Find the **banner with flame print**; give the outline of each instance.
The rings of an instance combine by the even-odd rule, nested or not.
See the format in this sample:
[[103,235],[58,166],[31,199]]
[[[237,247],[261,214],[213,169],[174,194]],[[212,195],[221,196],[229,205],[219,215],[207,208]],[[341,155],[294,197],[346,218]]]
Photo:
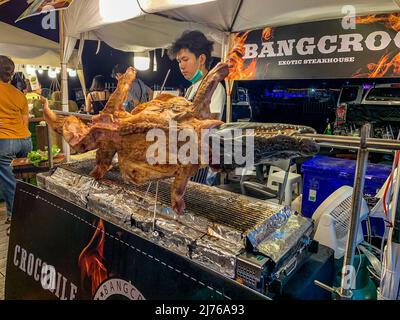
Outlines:
[[193,299],[211,300],[232,299],[266,299],[250,289],[193,262],[146,239],[127,222],[112,223],[105,218],[61,198],[47,191],[18,181],[17,186],[7,261],[5,296],[7,300],[98,300],[125,299],[134,300]]
[[89,243],[83,250],[80,255],[78,260],[78,264],[81,270],[81,286],[87,290],[86,285],[87,280],[90,285],[90,291],[93,297],[95,294],[97,289],[103,281],[108,278],[107,274],[107,270],[104,264],[105,260],[104,253],[104,249],[105,233],[103,220],[99,219],[93,236]]
[[230,65],[230,71],[227,80],[257,80],[280,79],[341,78],[369,78],[398,77],[400,73],[400,13],[377,15],[355,17],[353,26],[349,27],[340,19],[321,21],[278,27],[267,27],[263,29],[236,33],[231,36],[228,58]]

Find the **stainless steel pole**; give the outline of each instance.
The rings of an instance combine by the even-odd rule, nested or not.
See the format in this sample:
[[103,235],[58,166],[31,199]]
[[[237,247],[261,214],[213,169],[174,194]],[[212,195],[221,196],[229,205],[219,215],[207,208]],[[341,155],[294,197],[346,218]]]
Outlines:
[[364,184],[368,158],[368,151],[366,145],[367,138],[369,137],[371,128],[368,123],[361,128],[361,139],[360,148],[358,152],[352,201],[351,216],[349,232],[346,247],[342,272],[341,287],[339,291],[341,298],[346,299],[351,299],[352,295],[352,287],[355,282],[355,270],[353,265],[354,255],[357,243],[357,238],[360,221],[360,214],[363,196]]
[[[336,148],[341,144],[345,150],[348,147],[360,147],[361,139],[357,137],[337,136],[332,136],[312,134],[299,134],[298,137],[305,137],[314,139],[318,143],[326,143],[334,145]],[[381,139],[368,138],[365,143],[366,148],[370,148],[392,150],[398,150],[400,147],[400,141],[397,140]]]
[[51,146],[52,148],[51,134],[51,130],[49,126],[50,125],[46,123],[46,129],[47,139],[48,157],[49,169],[52,169],[54,165],[52,151]]
[[74,116],[83,120],[88,120],[88,121],[92,120],[92,115],[80,113],[68,112],[56,110],[53,110],[54,113],[58,115],[65,116]]
[[[338,144],[330,143],[326,143],[320,142],[322,143],[318,143],[320,147],[332,148],[341,149],[358,150],[359,148],[359,146],[346,146],[348,147]],[[369,152],[378,153],[392,154],[392,156],[395,152],[394,150],[384,149],[371,148],[367,148]]]

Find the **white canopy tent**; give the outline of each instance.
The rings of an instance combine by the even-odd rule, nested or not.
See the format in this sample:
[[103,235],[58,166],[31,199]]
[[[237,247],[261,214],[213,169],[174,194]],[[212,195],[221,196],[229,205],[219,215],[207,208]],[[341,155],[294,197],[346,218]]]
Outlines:
[[[185,30],[199,29],[215,42],[214,56],[225,57],[229,43],[229,35],[234,32],[255,29],[267,26],[278,26],[345,17],[346,14],[363,15],[391,12],[400,10],[399,0],[352,0],[350,7],[348,0],[199,0],[81,0],[75,0],[65,12],[65,35],[70,46],[75,45],[77,39],[82,38],[100,40],[117,49],[125,51],[141,52],[159,48],[165,48]],[[228,96],[227,120],[231,117]]]
[[[322,20],[339,18],[344,16],[342,9],[349,4],[349,0],[213,0],[194,5],[194,0],[75,0],[66,12],[65,18],[66,24],[66,36],[79,39],[81,34],[85,34],[86,39],[97,39],[105,42],[114,48],[125,51],[142,51],[166,47],[186,29],[199,29],[212,39],[221,45],[224,41],[224,35],[239,31],[255,29],[267,26],[280,26]],[[352,0],[350,4],[355,10],[355,15],[364,15],[397,11],[400,9],[395,0]],[[222,51],[217,49],[216,53],[220,55]]]
[[[39,36],[6,23],[0,22],[0,54],[11,57],[16,64],[23,64],[40,65],[54,67],[59,67],[60,63],[59,44],[55,42]],[[77,54],[75,53],[69,61],[69,67],[73,68],[77,68]]]
[[[90,39],[103,41],[114,48],[126,51],[140,52],[157,48],[166,47],[186,29],[199,29],[217,43],[214,55],[225,57],[227,51],[229,35],[234,32],[259,28],[266,26],[278,26],[329,19],[339,18],[347,14],[342,10],[349,4],[348,0],[206,0],[74,0],[70,7],[60,13],[61,20],[62,48],[62,76],[63,110],[68,111],[67,96],[66,65],[71,58],[71,54],[78,40]],[[352,0],[350,10],[354,9],[354,15],[364,15],[391,12],[400,10],[398,0]],[[227,120],[231,119],[230,97],[228,96]],[[81,53],[84,41],[80,41],[80,51]]]

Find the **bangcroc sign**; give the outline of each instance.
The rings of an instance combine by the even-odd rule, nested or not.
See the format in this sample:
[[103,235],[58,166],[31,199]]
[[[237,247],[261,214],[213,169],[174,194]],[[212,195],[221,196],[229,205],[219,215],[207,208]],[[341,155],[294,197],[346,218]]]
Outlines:
[[400,76],[400,12],[391,14],[356,17],[354,22],[354,28],[343,29],[342,19],[313,22],[274,28],[268,27],[259,30],[237,33],[233,35],[229,56],[232,65],[228,79],[237,80],[280,79],[331,78],[354,78],[358,77],[367,78],[396,77]]

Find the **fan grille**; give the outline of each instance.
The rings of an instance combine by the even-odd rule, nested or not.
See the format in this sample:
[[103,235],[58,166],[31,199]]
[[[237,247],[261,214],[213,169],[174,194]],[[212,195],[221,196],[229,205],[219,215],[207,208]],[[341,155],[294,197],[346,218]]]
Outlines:
[[340,203],[340,205],[335,208],[331,213],[331,216],[335,219],[336,223],[336,236],[338,239],[341,238],[346,237],[349,229],[350,221],[351,209],[352,199],[352,195],[350,195],[350,196]]

